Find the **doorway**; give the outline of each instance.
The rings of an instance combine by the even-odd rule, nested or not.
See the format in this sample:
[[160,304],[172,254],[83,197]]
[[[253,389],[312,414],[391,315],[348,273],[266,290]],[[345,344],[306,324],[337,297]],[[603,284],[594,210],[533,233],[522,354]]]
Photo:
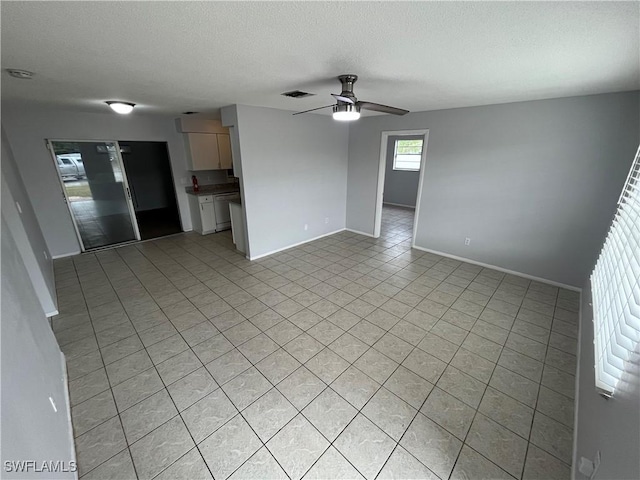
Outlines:
[[405,235],[411,238],[411,246],[415,246],[415,240],[418,224],[420,201],[424,175],[428,137],[428,130],[413,130],[411,131],[392,131],[382,132],[380,151],[380,157],[374,226],[374,237],[378,238],[383,234]]
[[179,212],[167,144],[163,142],[133,141],[119,141],[121,154],[131,193],[131,197],[139,231],[142,240],[151,239],[182,232]]
[[110,141],[81,141],[49,140],[49,146],[82,251],[87,251],[135,241],[150,239],[181,232],[182,230],[167,146],[166,142]]

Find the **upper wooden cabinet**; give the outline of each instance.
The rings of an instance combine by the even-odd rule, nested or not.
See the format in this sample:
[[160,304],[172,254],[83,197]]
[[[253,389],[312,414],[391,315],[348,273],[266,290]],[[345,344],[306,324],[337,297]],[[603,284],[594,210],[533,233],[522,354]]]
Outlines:
[[233,167],[229,129],[223,126],[220,120],[210,119],[202,116],[192,115],[176,119],[177,129],[184,134],[186,143],[188,170],[211,170],[232,169]]
[[227,134],[203,133],[185,133],[187,146],[188,158],[188,169],[196,171],[201,170],[212,170],[229,169],[233,168],[232,161],[230,141],[230,136]]
[[223,126],[220,120],[214,119],[210,119],[205,117],[194,115],[187,116],[183,116],[177,119],[177,127],[179,132],[186,133],[207,133],[228,134],[229,132],[229,128]]
[[224,134],[217,134],[218,140],[218,145],[220,165],[220,169],[233,169],[232,153],[231,148],[230,135]]

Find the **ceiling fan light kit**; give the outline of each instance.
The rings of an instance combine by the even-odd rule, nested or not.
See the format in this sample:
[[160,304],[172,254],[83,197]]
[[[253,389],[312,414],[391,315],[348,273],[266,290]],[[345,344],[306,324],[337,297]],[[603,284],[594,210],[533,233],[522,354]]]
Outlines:
[[337,77],[342,85],[342,90],[340,94],[331,94],[338,104],[325,106],[294,113],[296,115],[331,107],[333,108],[333,119],[340,121],[351,121],[360,119],[360,110],[362,109],[397,115],[404,115],[410,112],[407,110],[371,102],[359,101],[353,92],[353,87],[359,76],[352,74],[345,74]]
[[356,105],[350,104],[340,104],[333,106],[333,119],[339,121],[352,121],[360,119],[360,107]]

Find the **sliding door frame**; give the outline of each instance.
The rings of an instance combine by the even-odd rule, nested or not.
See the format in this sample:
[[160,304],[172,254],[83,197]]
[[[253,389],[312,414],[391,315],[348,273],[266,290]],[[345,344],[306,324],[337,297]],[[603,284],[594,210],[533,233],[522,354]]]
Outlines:
[[55,171],[57,175],[66,205],[72,220],[76,235],[83,253],[88,251],[85,246],[80,233],[61,174],[57,164],[57,160],[55,151],[53,147],[53,142],[86,143],[111,143],[116,146],[117,162],[122,174],[124,191],[125,197],[135,236],[135,240],[122,242],[117,244],[102,247],[90,248],[91,251],[99,250],[105,248],[110,248],[114,246],[135,242],[141,240],[139,229],[126,172],[122,158],[119,142],[116,140],[100,140],[86,139],[82,140],[76,139],[56,139],[45,139],[46,146],[51,155]]

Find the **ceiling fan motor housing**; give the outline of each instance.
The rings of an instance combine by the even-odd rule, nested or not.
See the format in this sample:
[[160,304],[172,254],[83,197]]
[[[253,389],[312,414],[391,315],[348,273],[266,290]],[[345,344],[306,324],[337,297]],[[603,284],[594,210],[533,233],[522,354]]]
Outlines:
[[[341,82],[342,86],[342,91],[340,95],[344,97],[351,98],[354,102],[358,101],[353,92],[354,83],[358,80],[358,76],[353,74],[344,74],[346,75],[341,75],[336,78]],[[344,103],[339,101],[338,99],[339,103]]]

